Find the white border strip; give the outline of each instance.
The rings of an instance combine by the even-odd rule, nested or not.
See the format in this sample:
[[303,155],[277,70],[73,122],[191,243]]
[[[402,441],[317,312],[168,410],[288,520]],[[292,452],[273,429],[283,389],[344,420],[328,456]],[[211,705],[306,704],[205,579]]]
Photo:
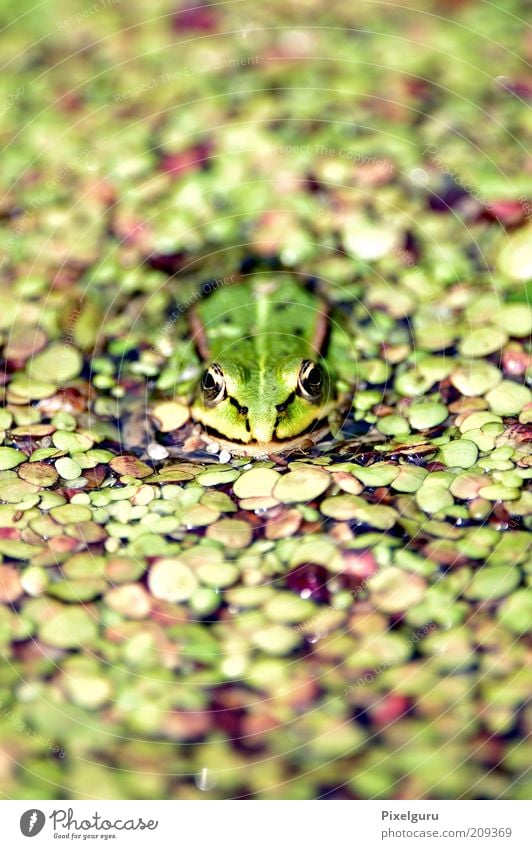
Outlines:
[[439,848],[450,847],[457,849],[493,847],[497,849],[529,849],[531,802],[522,801],[337,801],[330,804],[317,801],[176,801],[5,801],[0,804],[3,846],[37,849],[76,844],[80,846],[145,847],[151,845],[197,849],[269,849],[297,847],[301,849],[373,849],[377,847]]

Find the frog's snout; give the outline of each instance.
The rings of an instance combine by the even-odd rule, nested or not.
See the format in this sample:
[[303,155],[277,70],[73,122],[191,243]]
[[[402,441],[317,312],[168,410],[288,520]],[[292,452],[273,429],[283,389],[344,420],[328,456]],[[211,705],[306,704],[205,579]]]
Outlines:
[[265,415],[263,411],[259,414],[254,414],[250,411],[247,418],[251,440],[258,443],[268,443],[274,440],[275,436],[275,429],[277,421],[278,412],[274,409],[271,414]]

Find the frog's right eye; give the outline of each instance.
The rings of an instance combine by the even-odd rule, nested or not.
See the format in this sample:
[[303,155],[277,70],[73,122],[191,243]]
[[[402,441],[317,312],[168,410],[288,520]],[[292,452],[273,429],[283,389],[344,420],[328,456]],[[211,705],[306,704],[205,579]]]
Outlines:
[[215,406],[223,400],[226,396],[226,388],[224,376],[220,367],[215,362],[204,372],[201,383],[201,387],[203,395],[204,403],[208,406]]

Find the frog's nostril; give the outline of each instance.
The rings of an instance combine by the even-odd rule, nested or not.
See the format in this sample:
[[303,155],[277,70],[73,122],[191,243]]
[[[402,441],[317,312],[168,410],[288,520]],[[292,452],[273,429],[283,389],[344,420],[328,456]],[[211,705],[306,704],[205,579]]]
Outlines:
[[247,415],[248,413],[248,408],[249,407],[240,405],[238,401],[234,398],[230,397],[230,403],[235,407],[240,415]]

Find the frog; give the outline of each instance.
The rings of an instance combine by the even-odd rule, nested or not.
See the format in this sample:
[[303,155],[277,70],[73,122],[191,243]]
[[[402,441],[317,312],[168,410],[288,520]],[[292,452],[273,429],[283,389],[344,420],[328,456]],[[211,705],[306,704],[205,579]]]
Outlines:
[[340,390],[335,355],[346,350],[345,331],[342,346],[334,343],[342,329],[325,298],[289,275],[275,277],[259,276],[222,286],[190,307],[188,317],[191,338],[203,365],[190,407],[191,417],[214,439],[237,455],[263,456],[286,453],[304,445],[313,445],[331,430],[333,421],[346,406],[348,396]]

